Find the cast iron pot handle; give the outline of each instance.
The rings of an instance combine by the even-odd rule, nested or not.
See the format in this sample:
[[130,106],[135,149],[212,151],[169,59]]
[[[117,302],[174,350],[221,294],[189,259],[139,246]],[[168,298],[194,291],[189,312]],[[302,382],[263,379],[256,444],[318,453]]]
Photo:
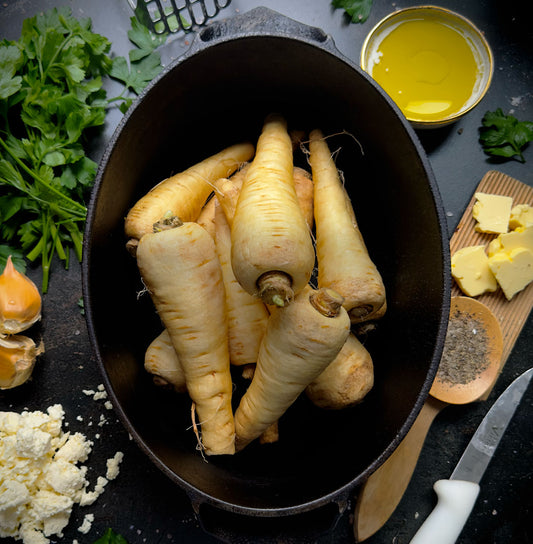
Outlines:
[[306,544],[316,543],[317,538],[333,531],[348,506],[348,496],[343,496],[307,511],[286,515],[276,516],[275,511],[270,515],[249,515],[223,510],[208,503],[204,502],[191,501],[198,520],[203,530],[222,542],[230,544],[272,544],[276,542]]
[[194,45],[201,49],[202,44],[212,45],[212,42],[231,38],[271,35],[303,40],[325,45],[334,49],[333,40],[322,29],[301,23],[266,7],[257,7],[245,13],[214,22],[200,31]]

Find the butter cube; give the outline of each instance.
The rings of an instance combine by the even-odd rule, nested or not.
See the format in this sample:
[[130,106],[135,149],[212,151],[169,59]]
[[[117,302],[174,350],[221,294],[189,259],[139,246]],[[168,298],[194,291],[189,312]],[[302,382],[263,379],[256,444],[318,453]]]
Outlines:
[[477,222],[475,230],[479,232],[492,233],[504,233],[508,232],[512,206],[512,198],[505,196],[489,194],[478,192],[474,194],[477,200],[473,207],[472,215]]
[[509,228],[513,230],[517,228],[528,228],[533,226],[533,207],[527,204],[520,204],[512,208],[511,213],[509,224]]
[[513,250],[513,249],[522,248],[528,249],[533,252],[533,225],[532,227],[524,228],[520,227],[513,231],[499,235],[498,237],[491,241],[488,247],[488,253],[489,257],[501,251],[509,252]]
[[525,248],[515,248],[509,252],[501,251],[488,258],[490,268],[507,299],[511,300],[513,296],[524,289],[533,279],[533,252]]
[[468,296],[477,296],[487,292],[493,292],[497,290],[498,285],[488,263],[488,258],[483,245],[471,246],[460,249],[453,254],[451,260],[451,272],[460,289]]

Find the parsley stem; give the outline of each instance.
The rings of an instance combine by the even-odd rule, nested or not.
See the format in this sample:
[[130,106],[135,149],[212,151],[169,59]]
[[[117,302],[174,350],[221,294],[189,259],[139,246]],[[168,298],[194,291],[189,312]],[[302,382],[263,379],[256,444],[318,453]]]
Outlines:
[[42,249],[44,241],[41,237],[38,242],[29,253],[26,254],[26,258],[32,262],[37,258],[37,256],[41,254]]
[[54,65],[55,61],[66,45],[75,34],[71,32],[69,32],[59,47],[57,47],[52,57],[45,70],[42,70],[41,57],[39,57],[39,65],[41,74],[41,78],[44,83],[47,76],[47,73],[50,67]]
[[[0,136],[0,144],[22,169],[45,188],[70,204],[85,216],[87,211],[86,207],[72,199],[42,179],[21,160],[17,156],[13,154],[8,146]],[[71,213],[75,213],[73,209]]]
[[80,231],[78,227],[73,222],[69,221],[65,223],[65,228],[69,231],[76,255],[80,263],[82,259],[82,252],[83,236]]

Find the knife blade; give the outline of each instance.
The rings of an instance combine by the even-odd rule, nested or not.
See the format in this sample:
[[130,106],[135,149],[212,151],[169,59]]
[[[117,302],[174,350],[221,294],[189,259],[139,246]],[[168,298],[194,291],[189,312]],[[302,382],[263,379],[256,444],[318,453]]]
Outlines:
[[533,368],[530,368],[513,381],[501,395],[487,413],[471,439],[466,449],[448,480],[439,480],[433,485],[438,498],[436,507],[425,521],[411,540],[411,544],[451,544],[455,543],[472,511],[480,490],[479,483],[494,453],[533,377]]

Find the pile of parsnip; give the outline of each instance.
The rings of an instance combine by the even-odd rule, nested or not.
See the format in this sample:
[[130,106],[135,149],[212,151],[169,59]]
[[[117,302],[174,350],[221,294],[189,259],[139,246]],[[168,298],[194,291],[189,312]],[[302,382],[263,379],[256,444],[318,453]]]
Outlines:
[[[379,272],[370,258],[353,211],[324,135],[314,129],[305,143],[311,173],[293,165],[296,146],[283,117],[272,113],[265,121],[255,147],[249,143],[236,144],[159,183],[133,206],[124,222],[128,249],[136,257],[141,277],[163,325],[163,331],[146,350],[145,367],[157,384],[171,384],[176,391],[188,393],[192,402],[193,428],[206,455],[234,454],[256,439],[267,442],[277,440],[277,422],[304,390],[311,401],[321,408],[338,409],[359,403],[373,386],[373,366],[371,356],[352,330],[352,325],[381,318],[386,309],[385,289]],[[232,368],[239,366],[251,378],[234,412],[232,405]],[[316,261],[318,265],[314,287],[310,284]]]

